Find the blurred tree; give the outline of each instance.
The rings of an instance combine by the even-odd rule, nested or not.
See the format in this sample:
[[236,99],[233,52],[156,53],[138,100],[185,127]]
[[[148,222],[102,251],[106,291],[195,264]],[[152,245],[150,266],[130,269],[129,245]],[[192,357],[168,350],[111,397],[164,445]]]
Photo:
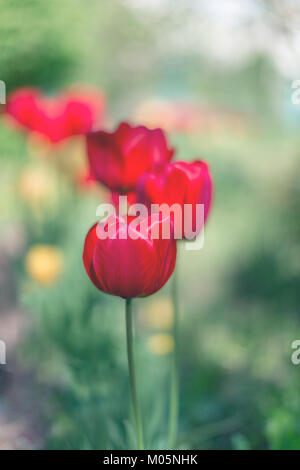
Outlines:
[[138,92],[147,92],[147,88],[153,85],[156,69],[153,65],[155,61],[156,46],[154,40],[158,25],[151,21],[143,21],[143,17],[139,16],[134,9],[126,6],[125,2],[118,0],[111,1],[107,0],[91,0],[87,5],[85,1],[85,7],[82,12],[82,26],[85,32],[83,39],[86,48],[82,66],[79,72],[83,80],[90,80],[105,89],[110,102],[115,101],[118,105],[118,114],[120,110],[120,99],[136,99]]

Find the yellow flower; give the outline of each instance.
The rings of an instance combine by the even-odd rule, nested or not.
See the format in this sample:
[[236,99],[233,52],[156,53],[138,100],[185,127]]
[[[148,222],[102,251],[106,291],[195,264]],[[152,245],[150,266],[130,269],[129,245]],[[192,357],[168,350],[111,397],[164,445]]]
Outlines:
[[42,285],[50,285],[54,283],[60,275],[62,271],[63,267],[63,256],[59,249],[58,250],[55,246],[38,244],[32,247],[28,252],[26,256],[25,263],[26,270],[30,277],[37,282]]
[[167,330],[172,328],[173,322],[173,315],[174,317],[172,300],[168,297],[159,297],[152,300],[148,303],[145,314],[145,320],[148,326],[154,329],[161,330]]
[[49,200],[52,200],[56,190],[54,181],[52,177],[51,172],[42,167],[34,167],[28,166],[21,174],[18,183],[19,192],[23,200],[30,204],[34,205],[43,202],[49,202]]
[[169,334],[157,334],[153,335],[148,339],[147,344],[148,350],[152,353],[156,355],[164,355],[169,354],[173,351],[174,347],[174,342],[173,337]]

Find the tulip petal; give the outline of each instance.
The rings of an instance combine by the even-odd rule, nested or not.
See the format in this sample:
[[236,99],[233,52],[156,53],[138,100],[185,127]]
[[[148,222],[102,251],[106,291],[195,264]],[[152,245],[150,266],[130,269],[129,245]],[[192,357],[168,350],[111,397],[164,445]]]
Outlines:
[[98,289],[103,290],[102,285],[97,278],[96,274],[93,267],[93,259],[95,247],[99,239],[96,232],[98,224],[94,224],[91,228],[87,234],[84,245],[83,256],[83,263],[86,271],[90,279]]
[[[91,280],[99,289],[112,295],[128,298],[151,295],[162,287],[170,277],[174,268],[176,259],[176,242],[173,237],[173,228],[169,217],[164,217],[160,214],[155,214],[153,218],[149,217],[137,223],[135,219],[126,220],[112,215],[106,222],[100,224],[104,232],[109,234],[109,237],[98,238],[95,224],[90,230],[86,238],[83,258],[86,270]],[[161,233],[164,224],[169,230],[169,239],[153,238],[151,229],[156,226],[161,230],[157,232]]]
[[87,151],[89,163],[92,173],[97,180],[106,185],[113,190],[117,190],[119,186],[119,182],[122,175],[123,167],[122,156],[111,134],[103,131],[89,133],[87,136]]

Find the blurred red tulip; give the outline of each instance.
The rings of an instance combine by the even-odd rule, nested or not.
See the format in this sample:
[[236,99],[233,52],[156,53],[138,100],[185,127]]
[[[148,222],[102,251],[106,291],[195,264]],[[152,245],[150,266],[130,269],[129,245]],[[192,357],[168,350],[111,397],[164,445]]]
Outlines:
[[116,131],[110,133],[102,131],[94,132],[89,133],[87,137],[87,149],[88,157],[91,169],[96,179],[114,191],[125,193],[134,189],[141,175],[145,172],[161,166],[170,161],[174,153],[173,149],[168,147],[164,132],[160,129],[150,130],[143,126],[132,127],[126,122],[120,124]]
[[[191,239],[196,237],[200,232],[210,210],[212,197],[212,180],[208,165],[203,161],[195,161],[191,163],[180,161],[166,165],[163,171],[148,173],[142,176],[137,186],[137,202],[145,204],[149,209],[152,204],[166,204],[165,211],[170,213],[170,209],[173,204],[179,204],[181,210],[178,219],[174,221],[175,238],[182,238]],[[202,220],[199,220],[199,213],[197,210],[197,204],[203,204],[203,215]],[[186,205],[190,205],[189,209]]]
[[32,88],[23,88],[12,93],[8,99],[6,107],[6,113],[12,117],[19,125],[32,132],[36,132],[44,136],[50,143],[54,144],[58,143],[67,138],[75,135],[84,134],[92,130],[93,127],[102,117],[105,106],[105,100],[103,94],[87,88],[73,88],[56,97],[46,98],[39,90]]
[[[123,218],[114,216],[109,217],[106,222],[94,225],[89,231],[85,240],[83,255],[83,262],[87,273],[90,279],[98,289],[109,294],[126,298],[130,298],[151,295],[160,289],[169,279],[174,269],[176,260],[176,241],[173,237],[173,225],[169,217],[165,217],[160,214],[155,214],[136,223],[134,227]],[[170,232],[170,237],[166,238],[160,237],[156,238],[153,234],[158,229],[160,235],[166,230]],[[104,239],[98,237],[99,229],[111,235]]]

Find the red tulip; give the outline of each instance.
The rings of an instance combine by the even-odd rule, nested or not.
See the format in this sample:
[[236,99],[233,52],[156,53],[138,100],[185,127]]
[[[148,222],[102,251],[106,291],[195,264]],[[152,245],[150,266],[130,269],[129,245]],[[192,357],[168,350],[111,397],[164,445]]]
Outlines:
[[[127,298],[147,296],[156,292],[168,281],[175,267],[176,255],[176,241],[173,237],[173,225],[169,217],[165,217],[160,214],[155,214],[147,218],[140,220],[140,223],[134,219],[129,222],[120,217],[112,216],[108,218],[106,222],[94,225],[89,231],[85,240],[83,255],[83,262],[88,276],[98,289],[109,294]],[[156,237],[152,234],[158,229],[160,234],[165,230],[170,233],[170,238]],[[104,239],[98,237],[99,233],[109,233],[108,237]]]
[[100,131],[88,134],[87,139],[87,150],[89,162],[92,171],[98,181],[104,184],[112,190],[124,193],[134,189],[141,175],[146,172],[159,167],[170,161],[173,155],[174,150],[168,147],[164,132],[160,129],[150,130],[143,126],[132,127],[127,123],[121,123],[117,130],[111,133]]
[[[180,211],[179,216],[175,221],[175,238],[180,238],[193,239],[199,234],[203,225],[207,217],[211,206],[212,192],[212,181],[208,165],[203,161],[195,161],[191,163],[179,161],[167,165],[162,172],[153,172],[145,174],[140,180],[137,189],[137,200],[150,208],[151,204],[166,204],[165,209],[161,212],[169,212],[169,208],[174,204],[178,204]],[[196,204],[203,204],[202,220]]]
[[75,175],[75,182],[78,188],[83,190],[93,188],[97,186],[98,189],[99,187],[96,183],[96,181],[93,176],[89,170],[85,168]]
[[22,88],[13,93],[8,99],[6,110],[7,114],[14,118],[15,121],[26,129],[32,132],[36,132],[42,135],[53,144],[60,142],[65,139],[74,135],[85,134],[90,131],[102,115],[104,110],[104,98],[102,94],[85,88],[70,89],[59,96],[51,98],[46,98],[39,90],[32,88]]

